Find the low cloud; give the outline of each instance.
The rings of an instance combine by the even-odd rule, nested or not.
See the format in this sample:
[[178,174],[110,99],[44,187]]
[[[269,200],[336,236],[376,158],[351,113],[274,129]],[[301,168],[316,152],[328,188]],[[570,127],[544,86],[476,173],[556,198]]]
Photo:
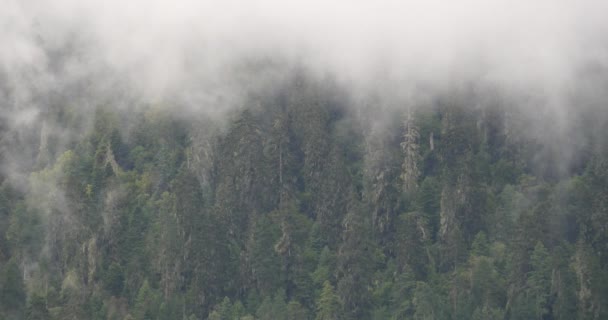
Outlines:
[[[11,128],[10,143],[23,145],[36,139],[47,110],[55,105],[68,103],[87,114],[100,104],[128,109],[147,104],[163,104],[179,110],[220,117],[227,111],[241,105],[248,93],[266,90],[281,82],[292,70],[303,67],[310,75],[335,79],[354,96],[364,97],[376,91],[389,96],[396,106],[419,103],[435,93],[470,83],[495,90],[534,116],[549,114],[558,127],[567,127],[572,115],[585,104],[572,102],[585,100],[597,111],[603,111],[604,91],[599,86],[606,80],[608,25],[608,2],[599,0],[529,1],[488,0],[430,1],[353,1],[339,0],[279,1],[275,0],[239,1],[97,0],[5,0],[0,11],[0,116],[5,126]],[[28,153],[10,156],[20,160]],[[52,122],[45,126],[54,130]]]

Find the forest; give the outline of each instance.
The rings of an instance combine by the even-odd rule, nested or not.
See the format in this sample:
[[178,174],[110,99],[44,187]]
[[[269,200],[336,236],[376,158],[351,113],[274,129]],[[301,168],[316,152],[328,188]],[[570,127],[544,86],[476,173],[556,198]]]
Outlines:
[[34,127],[18,132],[8,123],[2,123],[2,160],[5,164],[17,153],[26,174],[19,180],[3,174],[0,189],[0,319],[214,319],[323,320],[334,319],[539,319],[608,319],[608,117],[604,99],[595,104],[572,98],[580,111],[570,116],[568,128],[559,127],[548,110],[530,115],[531,101],[511,99],[490,88],[470,84],[445,90],[417,105],[399,105],[380,93],[357,100],[332,79],[318,79],[297,73],[263,94],[251,94],[222,121],[198,113],[177,112],[165,105],[142,105],[134,102],[126,108],[105,103],[86,110],[68,95],[53,99]]
[[425,0],[0,0],[0,320],[608,320],[608,0]]

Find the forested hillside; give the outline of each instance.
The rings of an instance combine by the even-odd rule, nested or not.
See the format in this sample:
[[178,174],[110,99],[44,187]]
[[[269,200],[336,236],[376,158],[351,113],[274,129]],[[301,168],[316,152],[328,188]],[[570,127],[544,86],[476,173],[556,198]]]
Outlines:
[[608,319],[608,113],[605,102],[590,103],[586,96],[570,99],[578,112],[566,115],[568,126],[561,124],[553,109],[534,108],[534,100],[511,99],[498,91],[473,85],[435,92],[424,103],[398,104],[381,93],[355,98],[334,81],[295,74],[263,94],[250,95],[222,121],[204,114],[163,105],[144,105],[117,97],[84,108],[68,94],[50,99],[37,125],[20,131],[5,121],[2,125],[2,162],[6,164],[17,159],[25,174],[16,178],[4,173],[0,190],[0,319],[266,319],[270,320],[339,319]]
[[608,320],[608,0],[354,0],[0,0],[0,320]]

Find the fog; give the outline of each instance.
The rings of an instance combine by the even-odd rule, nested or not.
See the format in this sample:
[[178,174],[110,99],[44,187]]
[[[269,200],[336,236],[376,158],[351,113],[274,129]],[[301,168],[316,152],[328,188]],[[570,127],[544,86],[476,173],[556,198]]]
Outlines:
[[[244,105],[246,93],[272,87],[293,70],[299,68],[318,78],[331,77],[354,96],[363,97],[373,92],[389,95],[398,107],[419,103],[418,98],[470,83],[480,84],[509,98],[536,118],[551,114],[551,123],[566,128],[570,118],[583,104],[573,102],[573,97],[600,112],[604,109],[608,30],[608,2],[599,0],[525,1],[492,0],[426,1],[319,1],[213,1],[25,0],[2,0],[0,15],[0,89],[1,117],[11,133],[2,138],[14,146],[26,143],[32,127],[46,126],[45,130],[68,136],[50,123],[40,123],[41,115],[55,103],[69,103],[85,112],[103,104],[127,109],[153,104],[176,110],[216,116],[219,120],[228,111]],[[19,165],[26,156],[12,150],[11,157]],[[387,110],[381,106],[371,105],[379,111]]]
[[[342,80],[359,85],[373,85],[376,73],[383,72],[385,77],[408,84],[448,82],[468,77],[496,83],[509,89],[529,90],[533,87],[553,94],[568,87],[578,69],[591,62],[605,68],[608,61],[606,46],[608,4],[604,1],[533,1],[480,0],[440,1],[233,1],[142,1],[3,0],[0,62],[14,89],[21,91],[42,86],[60,87],[64,81],[105,71],[124,81],[149,99],[157,99],[181,91],[208,89],[211,84],[220,85],[234,80],[227,69],[243,59],[273,58],[304,65],[319,73],[331,73]],[[71,54],[62,63],[61,74],[53,70],[58,51]],[[35,77],[28,80],[25,74]]]

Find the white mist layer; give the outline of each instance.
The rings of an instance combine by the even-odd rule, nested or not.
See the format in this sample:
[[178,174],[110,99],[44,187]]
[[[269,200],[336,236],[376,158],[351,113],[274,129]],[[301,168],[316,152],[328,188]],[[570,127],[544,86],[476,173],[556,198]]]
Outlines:
[[[174,93],[197,82],[204,88],[232,81],[231,66],[242,59],[277,58],[304,65],[321,74],[328,73],[356,85],[370,85],[378,75],[408,85],[448,82],[467,77],[495,83],[508,89],[541,90],[552,96],[568,87],[578,69],[584,64],[595,63],[605,67],[608,63],[606,51],[608,2],[602,1],[509,1],[505,0],[417,1],[275,1],[149,1],[7,0],[0,18],[4,22],[0,37],[2,69],[15,81],[23,71],[45,73],[52,61],[47,52],[72,45],[78,54],[68,64],[70,69],[62,75],[66,78],[96,72],[100,68],[107,68],[152,98]],[[47,84],[68,79],[36,79]],[[36,84],[17,83],[26,87]]]

